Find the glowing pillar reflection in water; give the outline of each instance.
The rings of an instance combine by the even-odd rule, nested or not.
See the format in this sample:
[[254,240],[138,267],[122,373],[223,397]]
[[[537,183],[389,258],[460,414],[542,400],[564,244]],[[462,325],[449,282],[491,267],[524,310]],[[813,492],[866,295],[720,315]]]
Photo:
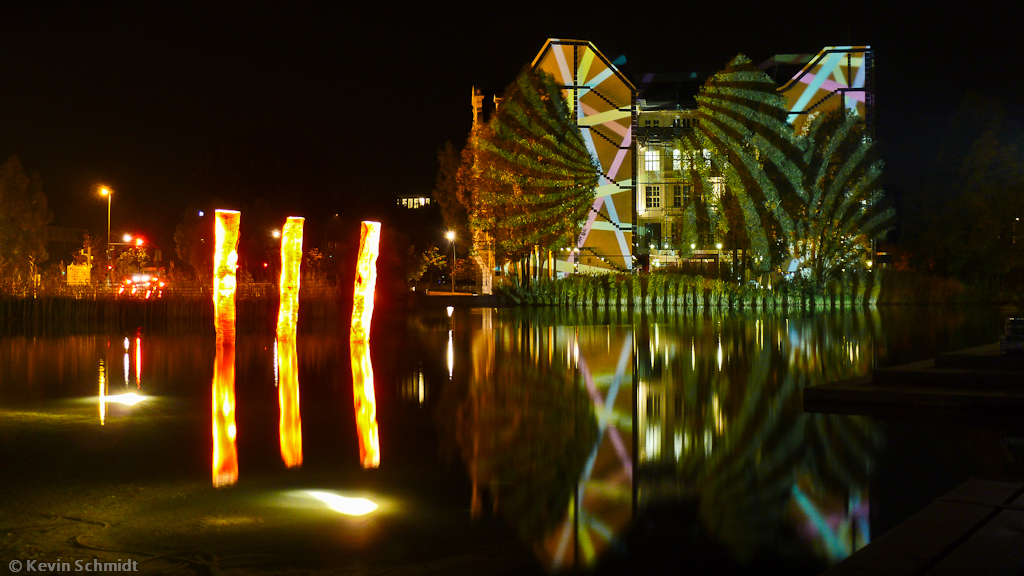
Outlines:
[[304,217],[288,217],[282,232],[280,294],[280,304],[277,328],[276,356],[278,361],[280,418],[279,431],[282,459],[288,468],[301,466],[303,458],[296,348],[296,336]]
[[106,376],[104,360],[100,358],[99,365],[99,412],[101,425],[105,425],[106,403],[106,389],[107,385],[106,380]]
[[239,234],[240,212],[217,209],[215,223],[214,269],[214,300],[216,339],[216,353],[212,391],[213,437],[213,486],[218,487],[235,483],[238,477],[236,438],[234,383],[235,337],[235,304],[237,249]]
[[353,377],[353,387],[355,416],[360,445],[360,457],[363,468],[378,467],[380,462],[378,430],[375,414],[376,410],[372,366],[369,347],[369,335],[373,309],[373,302],[376,278],[375,265],[379,249],[380,223],[363,221],[361,225],[361,239],[356,273],[352,319],[350,335],[350,352]]

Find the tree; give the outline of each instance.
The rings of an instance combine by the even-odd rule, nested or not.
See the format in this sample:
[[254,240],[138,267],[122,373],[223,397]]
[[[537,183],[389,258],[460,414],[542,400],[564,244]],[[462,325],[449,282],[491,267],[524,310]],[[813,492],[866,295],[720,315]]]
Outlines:
[[473,204],[471,199],[472,193],[468,188],[468,180],[472,165],[472,151],[469,146],[460,151],[455,149],[450,142],[446,142],[445,147],[438,151],[439,169],[433,195],[434,199],[440,206],[446,228],[455,232],[457,238],[467,239],[472,238],[469,228],[469,210]]
[[54,217],[47,207],[47,199],[43,191],[41,179],[38,174],[26,175],[17,156],[12,156],[0,166],[0,275],[10,278],[35,275],[37,266],[48,259],[43,232],[44,228]]
[[[785,99],[777,92],[777,85],[742,54],[737,56],[721,71],[708,79],[697,97],[698,107],[695,129],[677,142],[701,203],[689,206],[684,215],[684,233],[694,237],[702,230],[723,237],[732,230],[742,227],[752,255],[751,263],[755,269],[766,271],[782,259],[784,236],[793,231],[792,215],[802,172],[799,162],[801,155],[787,117]],[[733,197],[723,206],[724,186]],[[708,211],[706,216],[697,212],[698,205]],[[732,232],[737,242],[742,238],[737,232]],[[684,237],[684,250],[689,248]]]
[[176,247],[176,252],[179,258],[191,266],[200,281],[207,283],[212,282],[213,266],[213,228],[211,216],[200,216],[200,211],[194,207],[189,206],[186,210],[182,222],[177,225],[174,236]]
[[471,142],[475,149],[472,186],[476,196],[470,215],[470,228],[485,232],[493,239],[500,256],[514,260],[525,257],[536,245],[548,250],[574,247],[594,199],[594,190],[598,182],[598,169],[575,122],[559,87],[552,76],[527,66],[506,90],[492,119]]
[[802,204],[794,216],[795,226],[789,243],[790,255],[802,262],[815,286],[823,286],[835,279],[842,269],[855,267],[869,252],[872,240],[878,239],[892,225],[894,210],[884,205],[880,181],[882,163],[876,156],[873,145],[865,136],[865,124],[855,112],[837,111],[811,119],[803,158]]
[[701,231],[730,239],[733,247],[744,242],[750,250],[750,266],[764,272],[791,258],[800,260],[814,285],[820,286],[833,279],[842,268],[851,266],[867,252],[871,242],[890,228],[894,212],[882,205],[883,194],[879,184],[882,165],[865,135],[864,123],[858,116],[839,112],[818,117],[810,123],[807,134],[795,135],[787,119],[785,103],[774,82],[741,54],[706,82],[697,98],[698,110],[695,130],[683,135],[676,143],[700,201],[689,204],[683,215],[682,253]]
[[123,252],[117,257],[116,264],[117,273],[122,277],[129,276],[140,273],[144,269],[148,263],[149,257],[145,250],[139,247],[133,247]]

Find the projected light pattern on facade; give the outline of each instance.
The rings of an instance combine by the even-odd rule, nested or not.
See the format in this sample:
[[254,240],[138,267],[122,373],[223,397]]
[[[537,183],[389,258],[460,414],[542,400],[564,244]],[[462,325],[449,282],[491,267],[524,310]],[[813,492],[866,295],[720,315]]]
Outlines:
[[216,340],[216,353],[212,388],[213,442],[213,485],[217,487],[234,484],[238,477],[238,467],[236,443],[237,429],[235,419],[235,322],[236,316],[235,303],[237,250],[239,235],[240,212],[217,209],[215,222],[214,271],[214,301]]
[[556,263],[560,272],[572,272],[579,258],[580,271],[618,269],[632,269],[634,154],[632,128],[635,118],[635,89],[626,77],[590,42],[577,40],[549,39],[533,62],[533,67],[551,74],[562,87],[591,154],[597,162],[600,172],[595,201],[577,243],[580,252],[569,252],[567,258]]
[[789,111],[789,120],[799,134],[804,125],[814,113],[824,113],[839,108],[856,111],[864,119],[869,131],[873,132],[874,101],[873,86],[873,52],[870,46],[830,46],[824,48],[815,55],[777,55],[762,64],[763,69],[776,64],[793,65],[804,64],[803,68],[778,91],[786,97]]

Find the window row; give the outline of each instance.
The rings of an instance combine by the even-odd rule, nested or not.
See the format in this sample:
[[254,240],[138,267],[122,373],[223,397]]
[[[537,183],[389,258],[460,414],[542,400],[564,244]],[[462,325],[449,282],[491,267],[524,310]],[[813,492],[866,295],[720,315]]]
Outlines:
[[[691,185],[686,184],[672,186],[672,207],[679,208],[695,199]],[[645,187],[645,205],[647,209],[658,208],[662,208],[661,197],[661,186],[653,186],[649,185]]]

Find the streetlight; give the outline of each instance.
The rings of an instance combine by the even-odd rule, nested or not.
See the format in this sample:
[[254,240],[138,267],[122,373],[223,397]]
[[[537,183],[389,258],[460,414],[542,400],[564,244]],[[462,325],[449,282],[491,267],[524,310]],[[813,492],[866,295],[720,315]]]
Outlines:
[[109,280],[109,274],[111,274],[110,263],[110,252],[111,248],[110,239],[111,217],[111,202],[113,191],[106,186],[101,186],[99,192],[101,196],[107,197],[108,203],[108,223],[106,241],[106,259],[108,266],[108,282]]
[[716,258],[718,266],[718,271],[719,279],[721,276],[721,251],[724,245],[720,242],[715,244],[718,252],[717,258]]
[[455,232],[450,230],[446,232],[446,237],[450,242],[452,246],[453,253],[452,270],[452,293],[454,296],[455,288],[455,263],[456,258],[455,247]]

